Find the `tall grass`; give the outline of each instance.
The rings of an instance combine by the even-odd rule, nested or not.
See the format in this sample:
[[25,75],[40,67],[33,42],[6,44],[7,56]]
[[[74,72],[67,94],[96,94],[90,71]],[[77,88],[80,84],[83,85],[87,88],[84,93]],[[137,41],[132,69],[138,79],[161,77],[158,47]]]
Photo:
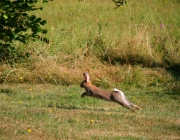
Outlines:
[[[178,50],[179,42],[179,22],[178,18],[179,10],[177,2],[156,1],[128,2],[128,5],[115,10],[112,7],[114,4],[106,1],[102,2],[95,1],[91,1],[83,3],[73,2],[65,3],[62,1],[58,3],[56,1],[50,6],[48,6],[49,16],[45,17],[50,23],[50,37],[54,43],[51,48],[56,55],[59,51],[72,54],[72,51],[75,58],[79,55],[83,55],[81,50],[85,50],[88,49],[89,53],[96,54],[98,58],[101,56],[103,60],[107,61],[108,58],[121,64],[133,63],[134,64],[142,64],[146,66],[167,66],[175,63],[179,63],[179,48]],[[50,8],[56,9],[57,5],[59,10],[50,10]],[[54,15],[55,18],[51,19]],[[82,52],[86,54],[87,52]],[[52,5],[56,4],[56,6]]]
[[[172,80],[173,77],[162,69],[160,71],[147,68],[165,68],[174,65],[179,65],[180,55],[179,44],[180,46],[179,36],[180,28],[180,22],[179,18],[180,10],[178,1],[166,1],[162,0],[156,1],[128,1],[128,5],[114,9],[115,6],[113,2],[108,0],[100,1],[92,0],[84,2],[81,2],[69,0],[67,1],[63,0],[59,1],[55,0],[45,6],[43,11],[34,13],[48,21],[46,27],[49,31],[46,37],[51,41],[49,45],[40,41],[34,42],[30,42],[25,46],[19,46],[19,50],[25,48],[23,52],[27,51],[31,53],[31,57],[25,62],[23,61],[19,63],[7,63],[2,65],[0,69],[1,73],[0,78],[1,83],[19,82],[24,83],[49,83],[66,85],[77,84],[81,79],[83,71],[90,71],[96,84],[107,87],[119,84],[122,86],[121,82],[127,83],[136,87],[146,88],[149,85],[157,83],[158,79],[164,84]],[[157,73],[152,79],[152,73]],[[147,72],[152,70],[154,72]]]

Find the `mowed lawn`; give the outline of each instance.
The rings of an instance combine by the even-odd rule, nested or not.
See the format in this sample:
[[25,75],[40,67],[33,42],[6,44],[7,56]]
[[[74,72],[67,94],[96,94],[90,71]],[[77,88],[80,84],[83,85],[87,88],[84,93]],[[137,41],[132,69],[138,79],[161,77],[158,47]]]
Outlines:
[[172,92],[167,92],[155,89],[150,89],[146,91],[138,90],[124,91],[128,99],[142,108],[139,112],[134,113],[112,102],[108,102],[88,97],[83,98],[79,97],[84,90],[79,87],[79,85],[63,86],[57,86],[45,84],[41,85],[35,85],[19,84],[17,85],[1,85],[0,90],[0,139],[3,140],[38,140],[42,139],[51,140],[60,139],[58,140],[66,139],[70,139],[74,140],[79,139],[84,139],[88,140],[93,139],[103,140],[105,139],[109,140],[116,139],[136,140],[143,139],[147,140],[151,139],[166,140],[180,139],[180,96]]

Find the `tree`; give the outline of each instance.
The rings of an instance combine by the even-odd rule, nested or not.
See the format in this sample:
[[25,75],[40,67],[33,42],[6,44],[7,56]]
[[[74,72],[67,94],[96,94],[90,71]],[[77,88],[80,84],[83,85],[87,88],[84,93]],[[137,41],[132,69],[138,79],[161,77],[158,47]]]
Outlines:
[[[38,10],[42,10],[44,8],[40,7],[36,7],[35,4],[39,1],[37,0],[2,0],[4,1],[0,1],[0,56],[1,60],[6,59],[13,58],[16,53],[17,56],[18,52],[13,45],[13,41],[18,41],[24,43],[26,43],[29,39],[34,40],[38,38],[38,34],[46,34],[48,30],[42,29],[42,26],[46,24],[46,21],[34,15],[28,14],[32,11]],[[47,0],[42,0],[42,4],[46,3],[49,1]]]

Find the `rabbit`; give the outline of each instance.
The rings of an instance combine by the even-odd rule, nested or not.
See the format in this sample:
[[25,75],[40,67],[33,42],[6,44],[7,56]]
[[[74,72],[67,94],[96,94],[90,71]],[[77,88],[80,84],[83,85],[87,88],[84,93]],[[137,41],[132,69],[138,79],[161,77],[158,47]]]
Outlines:
[[86,92],[84,92],[81,96],[81,97],[88,96],[89,96],[101,99],[108,101],[112,101],[117,103],[126,108],[134,112],[136,111],[136,109],[140,110],[140,107],[128,101],[123,92],[115,88],[114,91],[110,92],[105,90],[103,90],[91,84],[90,80],[89,75],[86,71],[84,74],[83,72],[83,75],[85,79],[80,85],[81,88],[85,88]]

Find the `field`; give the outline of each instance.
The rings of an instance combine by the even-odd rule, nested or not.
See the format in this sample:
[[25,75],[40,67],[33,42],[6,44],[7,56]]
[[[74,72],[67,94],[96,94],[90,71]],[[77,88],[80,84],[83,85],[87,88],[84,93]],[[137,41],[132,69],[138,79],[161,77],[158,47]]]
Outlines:
[[[27,53],[32,54],[27,58],[16,58],[13,60],[4,60],[0,62],[0,140],[14,140],[35,139],[33,140],[45,139],[49,140],[58,139],[62,140],[69,139],[75,140],[84,139],[107,140],[111,139],[117,140],[121,139],[130,140],[176,140],[180,139],[180,41],[180,2],[177,0],[149,0],[127,1],[127,5],[120,6],[119,8],[110,0],[96,1],[98,0],[88,0],[80,2],[71,0],[55,0],[44,5],[44,10],[29,14],[35,14],[47,20],[45,27],[49,33],[45,37],[49,40],[49,44],[39,40],[35,42],[30,41],[26,44],[15,43],[18,50],[25,54]],[[79,85],[83,79],[82,73],[86,71],[89,72],[93,84],[107,90],[111,90],[116,87],[124,91],[128,99],[142,108],[141,110],[134,113],[114,103],[87,97],[81,99],[81,95],[84,91]]]
[[139,112],[135,113],[123,108],[117,104],[87,97],[82,99],[80,96],[83,91],[79,86],[73,85],[68,87],[49,85],[21,85],[2,86],[0,93],[1,106],[0,119],[0,134],[2,140],[14,139],[35,139],[78,139],[112,139],[116,140],[123,139],[136,140],[142,139],[149,140],[151,139],[166,140],[180,139],[180,120],[179,116],[180,112],[179,108],[180,108],[179,96],[172,93],[155,90],[147,91],[138,90],[124,91],[130,101],[142,107],[142,108]]

